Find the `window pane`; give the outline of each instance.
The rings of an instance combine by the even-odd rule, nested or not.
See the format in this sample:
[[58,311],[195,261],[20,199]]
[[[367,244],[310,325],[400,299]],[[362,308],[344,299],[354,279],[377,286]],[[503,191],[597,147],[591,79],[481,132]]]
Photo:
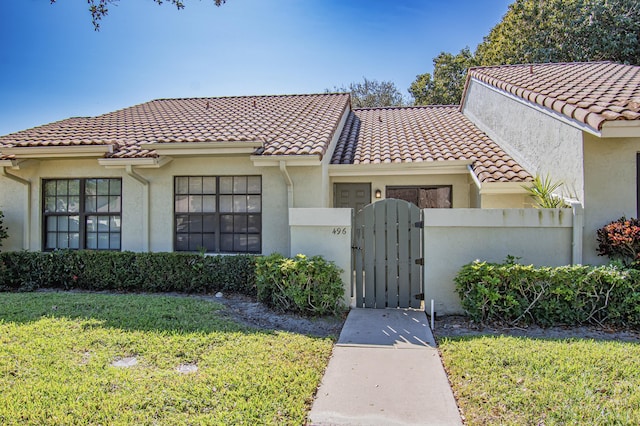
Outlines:
[[197,196],[192,195],[190,196],[189,197],[189,211],[192,212],[197,212],[199,213],[203,211],[202,208],[202,196],[197,195]]
[[185,212],[185,213],[189,211],[188,206],[189,208],[189,201],[188,196],[184,195],[176,195],[175,200],[175,211],[178,212]]
[[80,194],[80,180],[78,179],[73,179],[68,181],[68,191],[69,195],[78,196],[79,198]]
[[216,211],[215,200],[215,196],[203,196],[202,199],[202,211],[205,212],[214,212]]
[[203,247],[202,235],[200,234],[190,234],[189,237],[189,250],[192,251],[197,251],[202,247]]
[[109,230],[109,216],[99,216],[98,219],[98,232],[108,232]]
[[176,232],[188,232],[188,216],[186,215],[177,215],[176,218]]
[[231,234],[222,234],[220,237],[220,242],[221,244],[220,251],[225,252],[233,252],[233,235]]
[[47,235],[45,245],[46,249],[54,249],[56,245],[57,239],[57,234],[54,232],[48,232]]
[[247,190],[247,178],[242,176],[240,177],[234,177],[233,180],[234,184],[233,191],[236,194],[246,194]]
[[102,233],[98,234],[98,249],[109,249],[109,234],[107,233]]
[[79,224],[79,220],[80,220],[79,216],[69,216],[69,231],[74,232],[79,232],[79,228],[80,228]]
[[203,177],[203,193],[206,194],[215,194],[216,192],[216,181],[215,177]]
[[247,212],[247,196],[245,195],[236,195],[234,196],[233,197],[233,211],[236,212],[243,212],[241,213]]
[[56,198],[54,197],[47,196],[45,199],[45,213],[51,213],[56,211]]
[[120,228],[121,222],[120,217],[116,216],[111,216],[110,219],[110,231],[113,232],[120,232]]
[[108,211],[111,212],[116,213],[120,212],[121,201],[121,197],[119,196],[110,196],[109,198],[109,202]]
[[68,234],[66,233],[58,233],[57,236],[57,243],[56,248],[63,249],[69,248],[69,241]]
[[110,190],[109,194],[115,196],[122,195],[121,188],[121,180],[119,179],[110,179]]
[[110,249],[119,249],[120,247],[120,233],[110,233],[109,235],[110,239],[109,246]]
[[200,177],[189,177],[189,193],[192,194],[201,194],[202,192],[202,178]]
[[98,196],[97,199],[97,211],[100,212],[108,212],[109,210],[109,197],[107,196]]
[[69,248],[74,249],[79,249],[79,233],[70,233],[69,236]]
[[229,176],[225,177],[220,177],[220,193],[229,194],[233,193],[233,177],[227,177]]
[[97,197],[95,196],[86,196],[85,199],[85,211],[88,212],[96,212],[97,210]]
[[248,235],[247,238],[247,251],[250,252],[258,252],[258,254],[261,250],[261,239],[259,235]]
[[188,234],[178,234],[176,238],[176,250],[181,251],[187,251],[188,249]]
[[247,211],[250,212],[261,212],[261,196],[259,195],[248,195],[247,198]]
[[49,181],[45,181],[44,188],[44,195],[47,196],[55,196],[56,194],[56,181],[54,180],[47,180]]
[[191,215],[189,219],[189,232],[192,233],[201,233],[202,231],[202,217],[199,215]]
[[176,190],[176,194],[188,194],[188,177],[176,177],[175,182]]
[[260,194],[261,192],[261,177],[259,176],[249,176],[248,179],[247,193],[252,194]]
[[85,195],[97,195],[97,180],[95,179],[86,179],[85,182]]
[[86,219],[86,231],[89,232],[97,232],[97,216],[87,216]]
[[247,231],[247,216],[243,215],[236,215],[234,218],[234,232],[239,233],[246,233]]
[[254,233],[261,232],[261,216],[259,215],[248,215],[248,224],[247,231],[250,232]]
[[68,220],[67,216],[61,216],[57,217],[57,230],[66,232],[69,230],[68,225]]
[[224,195],[219,197],[219,211],[223,213],[229,213],[233,212],[233,197],[228,195]]
[[109,195],[109,179],[97,179],[97,194],[100,195]]
[[62,197],[58,196],[56,199],[56,212],[66,212],[67,210],[67,203],[68,201],[66,197]]
[[236,235],[238,234],[234,235],[234,251],[241,252],[246,252],[247,250],[247,236],[245,235]]
[[70,196],[68,199],[69,203],[68,207],[68,211],[71,212],[75,213],[79,212],[80,207],[79,203],[80,201],[80,197],[78,196]]
[[204,234],[203,237],[203,245],[209,253],[210,252],[215,251],[215,234]]
[[210,233],[215,232],[215,215],[203,215],[203,232],[207,232]]
[[221,232],[225,232],[229,233],[233,232],[233,215],[221,215],[220,218],[221,228]]
[[55,232],[57,229],[57,217],[53,216],[50,216],[46,218],[46,230],[49,232]]
[[67,195],[68,193],[68,181],[66,180],[57,180],[56,187],[57,196],[58,195]]

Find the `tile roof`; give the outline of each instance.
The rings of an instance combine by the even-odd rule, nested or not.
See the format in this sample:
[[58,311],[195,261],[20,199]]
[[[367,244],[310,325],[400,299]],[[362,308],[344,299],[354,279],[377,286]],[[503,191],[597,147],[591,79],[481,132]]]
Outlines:
[[517,65],[471,68],[468,73],[467,86],[470,79],[476,79],[503,90],[521,98],[557,112],[585,124],[596,131],[601,130],[605,121],[622,120],[640,120],[640,66],[625,65],[609,62],[589,62],[585,63],[568,63]]
[[299,154],[324,155],[345,111],[350,107],[349,93],[333,94],[221,97],[215,98],[159,99],[95,117],[72,118],[26,130],[0,137],[0,147],[62,146],[67,145],[114,145],[114,152],[109,156],[119,158],[156,157],[153,145],[171,142],[206,142],[261,141],[263,146],[257,153],[264,155],[284,155]]
[[399,107],[360,109],[354,109],[349,115],[332,157],[332,164],[372,164],[426,162],[453,160],[470,160],[476,174],[481,182],[521,182],[531,180],[531,175],[526,171],[461,113],[458,106],[422,106],[420,107]]

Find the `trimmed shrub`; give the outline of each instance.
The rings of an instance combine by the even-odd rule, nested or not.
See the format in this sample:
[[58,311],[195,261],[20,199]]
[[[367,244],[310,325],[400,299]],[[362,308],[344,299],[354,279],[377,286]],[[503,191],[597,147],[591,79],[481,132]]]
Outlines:
[[7,228],[5,228],[3,224],[4,222],[4,215],[2,211],[0,211],[0,249],[2,246],[2,241],[7,238],[8,238],[8,233]]
[[612,260],[617,260],[622,262],[626,265],[636,268],[640,267],[640,220],[635,218],[628,219],[623,217],[610,223],[597,231],[598,251],[599,255],[607,256]]
[[236,292],[252,296],[256,295],[255,278],[255,256],[246,255],[226,256],[206,256],[197,254],[177,253],[147,253],[92,251],[68,251],[63,250],[50,252],[0,252],[0,290],[8,291],[29,291],[42,288],[127,291],[132,292],[163,292],[210,293],[220,291]]
[[521,265],[511,261],[501,264],[476,261],[463,267],[455,279],[457,292],[460,296],[463,308],[474,321],[482,323],[498,322],[512,324],[536,324],[542,326],[569,325],[573,326],[586,324],[636,328],[640,328],[640,270],[626,269],[613,265],[596,267],[588,266],[537,267]]
[[256,282],[258,299],[277,310],[294,312],[306,315],[320,315],[337,314],[344,310],[343,301],[344,290],[342,281],[340,277],[341,270],[332,262],[326,260],[320,256],[309,257],[299,254],[293,259],[276,254],[256,259]]

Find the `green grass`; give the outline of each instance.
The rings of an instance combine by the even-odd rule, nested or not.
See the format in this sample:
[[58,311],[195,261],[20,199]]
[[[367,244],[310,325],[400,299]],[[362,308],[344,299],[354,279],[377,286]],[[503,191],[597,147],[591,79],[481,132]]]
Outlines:
[[570,425],[577,424],[600,425],[617,425],[640,424],[640,345],[636,343],[586,340],[550,340],[519,338],[502,336],[486,337],[444,339],[439,346],[456,397],[469,425],[499,424],[504,425]]
[[[219,305],[194,298],[161,296],[58,293],[0,294],[0,424],[68,425],[87,424],[129,425],[134,424],[303,424],[331,352],[333,341],[289,333],[254,330],[219,318]],[[130,356],[137,357],[138,364],[127,369],[111,366],[114,360]],[[198,372],[187,374],[178,373],[177,366],[188,363],[197,364]]]

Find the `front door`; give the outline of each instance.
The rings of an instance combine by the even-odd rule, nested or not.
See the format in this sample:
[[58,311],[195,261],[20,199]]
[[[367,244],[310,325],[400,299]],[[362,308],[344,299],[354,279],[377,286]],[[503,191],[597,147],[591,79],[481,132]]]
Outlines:
[[363,209],[367,205],[371,203],[371,183],[336,183],[334,186],[334,208],[353,208],[355,213]]

